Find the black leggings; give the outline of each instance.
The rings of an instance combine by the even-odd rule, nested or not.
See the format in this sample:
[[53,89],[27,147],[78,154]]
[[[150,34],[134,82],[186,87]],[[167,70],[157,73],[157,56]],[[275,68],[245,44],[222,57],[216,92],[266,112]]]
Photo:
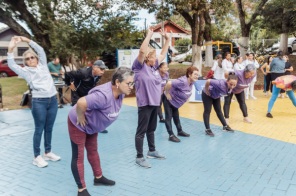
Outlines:
[[272,90],[271,91],[272,87],[271,84],[272,86],[271,80],[272,82],[271,77],[271,73],[267,73],[266,77],[265,75],[265,79],[266,85],[265,90],[267,93],[270,89],[271,92]]
[[163,96],[163,101],[165,112],[165,123],[167,131],[170,136],[173,135],[174,135],[172,128],[172,117],[173,119],[173,120],[178,132],[181,132],[182,130],[182,129],[179,117],[179,113],[178,108],[174,107],[167,99],[166,96]]
[[[245,101],[245,95],[243,90],[241,93],[235,94],[237,100],[239,104],[239,105],[244,117],[248,117],[247,108]],[[231,94],[225,97],[223,111],[224,109],[224,116],[225,118],[229,118],[229,114],[231,101],[233,96],[233,93],[231,93]]]
[[214,99],[202,91],[202,99],[204,108],[203,117],[204,122],[206,129],[210,129],[210,122],[209,124],[210,119],[210,115],[212,107],[213,104],[213,106],[218,118],[222,124],[224,126],[228,125],[227,124],[223,116],[222,110],[221,109],[220,98]]

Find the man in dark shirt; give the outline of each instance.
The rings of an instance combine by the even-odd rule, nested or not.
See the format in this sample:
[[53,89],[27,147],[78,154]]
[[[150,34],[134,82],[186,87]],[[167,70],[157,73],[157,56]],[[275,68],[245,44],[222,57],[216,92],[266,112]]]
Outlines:
[[[101,77],[104,73],[106,68],[107,68],[105,64],[102,60],[96,60],[92,66],[79,69],[75,71],[67,72],[65,75],[65,82],[69,87],[71,90],[71,98],[72,104],[70,105],[74,106],[77,103],[78,99],[82,97],[87,95],[90,90],[98,84]],[[102,132],[104,133],[105,132],[106,134],[107,130],[106,130]]]
[[72,106],[74,106],[77,102],[79,98],[87,95],[89,91],[90,90],[97,85],[102,75],[104,74],[106,67],[103,61],[99,60],[96,60],[92,66],[79,69],[75,71],[67,72],[65,75],[65,82],[70,88],[72,90],[71,95]]

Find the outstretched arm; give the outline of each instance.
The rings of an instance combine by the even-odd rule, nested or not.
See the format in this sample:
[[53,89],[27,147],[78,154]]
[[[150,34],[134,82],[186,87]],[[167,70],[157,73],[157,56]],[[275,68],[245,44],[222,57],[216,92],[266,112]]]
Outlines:
[[158,62],[161,63],[166,57],[168,51],[170,39],[167,33],[162,30],[161,29],[161,34],[165,40],[165,43],[163,47],[162,46],[162,50],[159,56],[158,57]]
[[142,64],[143,64],[145,59],[145,55],[147,54],[149,47],[149,42],[153,34],[153,30],[149,29],[148,30],[146,37],[143,42],[140,48],[139,54],[138,57],[138,61]]

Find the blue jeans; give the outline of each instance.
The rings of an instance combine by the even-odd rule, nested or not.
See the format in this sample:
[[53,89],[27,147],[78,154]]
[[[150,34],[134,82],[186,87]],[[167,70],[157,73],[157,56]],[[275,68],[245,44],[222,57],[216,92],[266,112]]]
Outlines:
[[42,134],[42,133],[44,129],[44,139],[45,153],[47,153],[51,151],[51,147],[52,131],[55,120],[57,113],[58,108],[57,97],[53,96],[49,98],[33,98],[32,101],[32,106],[31,110],[34,120],[35,126],[35,130],[33,138],[33,144],[34,156],[36,157],[40,155],[40,146]]
[[[279,93],[280,93],[281,89],[276,87],[276,85],[273,85],[272,91],[272,95],[269,101],[268,106],[268,113],[270,113],[273,107],[274,103],[278,97]],[[296,99],[293,91],[291,89],[290,91],[286,91],[287,94],[295,107],[296,107]]]

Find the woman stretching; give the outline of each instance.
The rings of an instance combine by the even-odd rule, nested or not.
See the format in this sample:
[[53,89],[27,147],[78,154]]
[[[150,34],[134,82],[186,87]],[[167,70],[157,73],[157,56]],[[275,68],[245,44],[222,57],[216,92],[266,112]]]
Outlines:
[[227,81],[223,79],[219,80],[210,80],[212,79],[207,80],[204,88],[202,92],[202,97],[204,109],[203,118],[205,126],[206,127],[205,134],[213,137],[214,135],[210,128],[210,115],[212,107],[213,106],[216,113],[219,119],[223,126],[223,131],[233,132],[233,131],[227,124],[223,116],[221,109],[220,101],[220,97],[228,95],[236,85],[238,79],[236,75],[235,76],[233,72],[231,72],[228,77]]
[[182,130],[182,129],[179,117],[179,113],[178,108],[180,108],[188,99],[191,95],[192,86],[195,81],[198,80],[198,71],[197,67],[192,66],[188,68],[187,67],[186,75],[174,80],[170,81],[168,81],[165,87],[165,96],[163,96],[163,101],[165,112],[165,124],[169,135],[169,139],[167,140],[174,142],[180,142],[180,139],[175,136],[172,130],[172,123],[171,121],[173,117],[173,119],[175,124],[178,132],[178,136],[189,137],[190,135]]
[[292,75],[284,75],[286,76],[281,76],[277,78],[272,82],[273,84],[272,96],[271,97],[268,104],[268,110],[266,116],[266,117],[271,118],[273,118],[271,111],[275,102],[278,97],[279,93],[280,93],[281,89],[286,91],[287,94],[295,107],[296,107],[296,99],[294,93],[294,92],[296,89],[296,76]]

